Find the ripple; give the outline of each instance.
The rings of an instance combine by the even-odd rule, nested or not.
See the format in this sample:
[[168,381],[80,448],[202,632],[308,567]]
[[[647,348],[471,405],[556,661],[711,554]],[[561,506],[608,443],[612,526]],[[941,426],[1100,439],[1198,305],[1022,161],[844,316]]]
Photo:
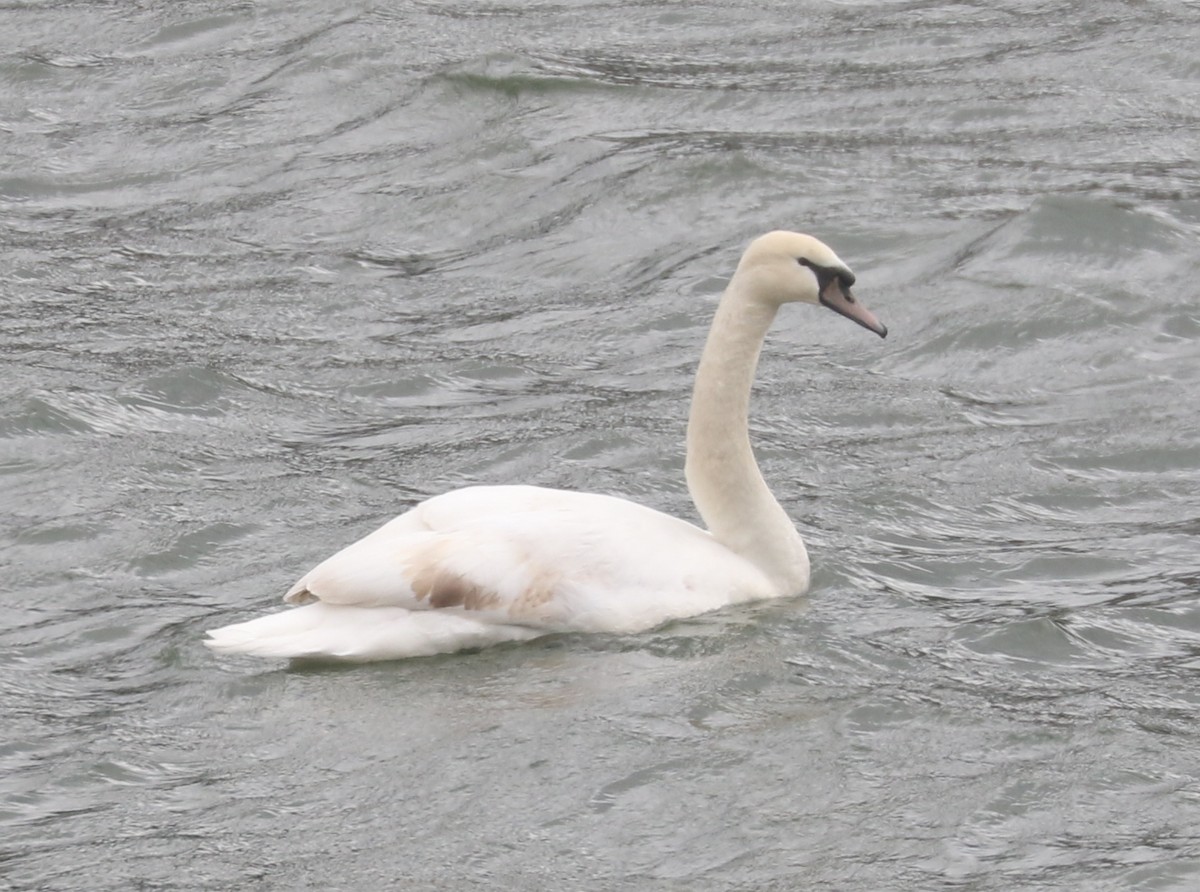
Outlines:
[[[21,889],[172,887],[183,873],[217,889],[261,885],[375,888],[401,875],[414,887],[723,889],[820,888],[1192,888],[1194,877],[1200,611],[1196,608],[1196,281],[1195,12],[1187,3],[1061,8],[908,3],[768,4],[454,3],[339,10],[308,2],[234,7],[14,4],[4,14],[16,53],[0,59],[6,156],[0,408],[0,504],[7,589],[0,606],[4,877]],[[893,329],[880,344],[813,307],[780,314],[753,399],[753,438],[766,475],[808,539],[815,577],[809,597],[732,609],[635,636],[567,636],[460,657],[332,671],[263,671],[213,660],[198,642],[204,628],[273,607],[296,573],[419,498],[465,482],[530,482],[614,492],[690,517],[680,451],[696,354],[741,242],[775,225],[809,230],[829,241],[859,274],[862,296]]]
[[117,435],[131,431],[172,431],[191,424],[198,418],[215,418],[224,415],[237,402],[236,395],[246,387],[237,379],[208,368],[185,367],[145,378],[136,385],[123,387],[118,393],[110,394],[71,391],[27,397],[20,408],[0,419],[0,438],[16,438],[58,434],[96,434]]

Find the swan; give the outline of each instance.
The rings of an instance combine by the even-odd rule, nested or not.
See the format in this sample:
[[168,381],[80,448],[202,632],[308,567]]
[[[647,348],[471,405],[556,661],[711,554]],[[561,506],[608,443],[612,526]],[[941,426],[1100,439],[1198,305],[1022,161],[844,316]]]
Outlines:
[[753,455],[748,435],[748,405],[760,348],[780,305],[792,302],[822,304],[884,338],[888,330],[849,290],[856,277],[829,247],[811,236],[775,230],[749,243],[719,302],[696,375],[686,438],[685,480],[706,529],[619,497],[521,485],[471,486],[430,498],[331,556],[299,579],[283,597],[293,608],[210,631],[204,643],[215,651],[294,660],[375,661],[452,652],[568,631],[633,633],[739,602],[803,594],[809,584],[809,560],[800,535],[765,483]]

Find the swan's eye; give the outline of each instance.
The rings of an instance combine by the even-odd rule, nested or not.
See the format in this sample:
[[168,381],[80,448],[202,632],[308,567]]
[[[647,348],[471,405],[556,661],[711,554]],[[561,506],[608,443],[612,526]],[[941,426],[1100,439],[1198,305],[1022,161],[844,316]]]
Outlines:
[[809,268],[817,276],[819,290],[823,292],[835,279],[839,280],[843,291],[854,283],[854,275],[847,270],[828,267],[817,264],[805,257],[800,257],[796,259],[799,265]]
[[820,290],[824,290],[829,281],[833,278],[833,272],[826,267],[821,266],[804,257],[799,257],[797,260],[798,264],[811,270],[817,278]]

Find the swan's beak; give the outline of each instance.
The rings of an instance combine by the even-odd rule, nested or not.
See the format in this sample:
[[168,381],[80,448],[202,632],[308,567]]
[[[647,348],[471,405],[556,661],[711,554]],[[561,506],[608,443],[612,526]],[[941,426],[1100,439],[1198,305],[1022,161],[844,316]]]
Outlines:
[[820,295],[820,303],[875,333],[882,337],[886,337],[887,329],[870,310],[858,302],[848,287],[843,286],[839,278],[835,277],[825,286]]

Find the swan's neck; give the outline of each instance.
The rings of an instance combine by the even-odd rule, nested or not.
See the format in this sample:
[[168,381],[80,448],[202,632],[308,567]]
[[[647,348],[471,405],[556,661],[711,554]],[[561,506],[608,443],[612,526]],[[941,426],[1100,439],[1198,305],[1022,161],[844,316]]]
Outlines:
[[749,440],[748,411],[751,389],[762,344],[776,313],[775,305],[754,299],[736,274],[720,301],[698,368],[688,427],[686,473],[689,489],[697,508],[714,538],[761,569],[782,594],[799,594],[808,587],[809,564],[804,545],[794,526],[769,490],[757,466]]

